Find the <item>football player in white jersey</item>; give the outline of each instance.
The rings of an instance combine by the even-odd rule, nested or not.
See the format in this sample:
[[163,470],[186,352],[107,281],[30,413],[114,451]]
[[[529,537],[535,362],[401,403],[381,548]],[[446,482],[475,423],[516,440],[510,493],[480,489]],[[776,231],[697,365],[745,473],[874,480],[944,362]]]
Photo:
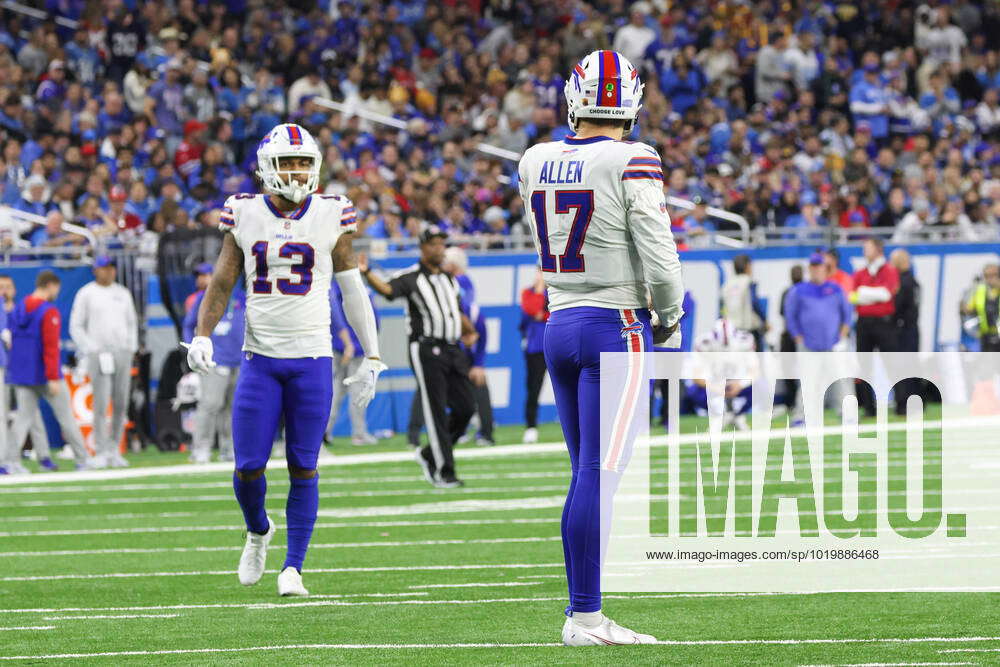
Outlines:
[[[685,377],[698,379],[685,379],[685,390],[697,413],[703,416],[713,411],[723,415],[722,430],[733,426],[740,431],[746,431],[751,428],[745,416],[751,411],[752,383],[759,373],[755,355],[755,341],[753,335],[749,332],[735,328],[729,320],[720,317],[710,331],[698,336],[693,346],[694,354],[691,358],[691,368],[686,369]],[[722,395],[712,397],[713,404],[710,409],[706,379],[710,377],[737,378],[727,380]],[[744,354],[725,356],[714,353],[735,352]]]
[[351,235],[357,229],[354,205],[345,197],[313,194],[318,184],[322,153],[312,135],[296,124],[279,124],[257,146],[258,172],[264,194],[236,194],[226,201],[219,226],[225,233],[222,249],[199,310],[196,335],[189,348],[188,362],[193,371],[204,372],[214,366],[211,334],[226,308],[241,271],[246,275],[246,329],[240,373],[233,402],[234,491],[245,518],[248,534],[237,572],[242,585],[255,585],[265,570],[266,549],[276,530],[265,511],[265,470],[280,418],[284,417],[290,487],[286,508],[288,553],[278,580],[279,595],[308,595],[300,574],[317,514],[318,500],[317,461],[331,404],[332,378],[329,290],[334,275],[342,291],[345,315],[363,346],[365,358],[358,371],[344,382],[363,386],[355,400],[364,407],[373,399],[378,374],[387,367],[380,361],[374,313],[354,258]]
[[[601,645],[651,643],[656,639],[619,626],[602,614],[600,582],[602,555],[600,492],[602,475],[620,475],[623,448],[611,443],[602,454],[599,404],[600,352],[651,350],[653,335],[647,292],[660,323],[654,337],[660,343],[677,328],[683,295],[680,265],[665,205],[662,168],[658,153],[647,144],[622,141],[631,130],[641,106],[642,85],[637,72],[624,56],[614,51],[594,51],[575,66],[565,86],[569,125],[576,134],[561,141],[538,144],[527,150],[519,165],[519,185],[548,289],[550,315],[544,335],[544,352],[572,465],[572,479],[561,523],[570,600],[561,637],[566,645]],[[626,390],[612,440],[622,445],[630,432],[630,416],[640,400],[649,400],[639,367],[629,374],[634,385]],[[642,355],[630,355],[630,364],[642,365]]]

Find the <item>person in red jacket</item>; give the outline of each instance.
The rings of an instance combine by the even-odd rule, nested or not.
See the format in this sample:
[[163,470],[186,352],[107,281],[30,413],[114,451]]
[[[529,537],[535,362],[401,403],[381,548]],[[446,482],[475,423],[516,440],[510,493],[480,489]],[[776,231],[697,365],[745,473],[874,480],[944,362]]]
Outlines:
[[206,147],[208,126],[204,123],[193,119],[187,121],[184,126],[184,139],[178,146],[174,156],[174,165],[176,170],[186,179],[198,166]]
[[546,372],[546,365],[543,349],[543,340],[545,324],[549,317],[547,291],[542,272],[537,270],[534,285],[523,290],[521,294],[522,320],[521,329],[524,340],[524,349],[527,371],[527,394],[525,410],[526,429],[522,440],[526,443],[533,443],[538,441],[537,418],[539,396],[543,385]]
[[[43,270],[37,275],[35,290],[14,307],[9,320],[11,335],[11,352],[7,380],[14,388],[18,407],[10,432],[10,443],[22,443],[35,417],[39,399],[44,397],[48,401],[58,422],[64,439],[73,451],[79,470],[93,467],[84,445],[82,436],[71,409],[68,390],[63,379],[60,364],[60,346],[61,314],[53,303],[59,293],[62,281],[50,270]],[[0,452],[0,474],[11,472],[26,472],[17,459],[19,447],[7,447],[18,451]]]
[[[863,250],[866,266],[856,272],[853,277],[854,290],[851,294],[851,302],[855,304],[858,317],[856,325],[857,351],[862,352],[893,352],[898,350],[898,334],[896,323],[894,297],[899,288],[899,276],[897,270],[885,260],[883,240],[873,237],[864,241]],[[875,416],[875,398],[868,384],[860,384],[858,394],[859,405],[868,416]]]

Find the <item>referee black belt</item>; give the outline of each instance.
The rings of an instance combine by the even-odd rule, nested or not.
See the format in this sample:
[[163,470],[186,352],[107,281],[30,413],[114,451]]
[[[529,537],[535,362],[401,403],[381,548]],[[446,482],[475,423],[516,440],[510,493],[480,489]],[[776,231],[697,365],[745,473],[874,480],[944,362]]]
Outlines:
[[418,342],[422,344],[445,345],[457,345],[457,341],[449,341],[444,339],[428,337],[424,336],[417,337]]

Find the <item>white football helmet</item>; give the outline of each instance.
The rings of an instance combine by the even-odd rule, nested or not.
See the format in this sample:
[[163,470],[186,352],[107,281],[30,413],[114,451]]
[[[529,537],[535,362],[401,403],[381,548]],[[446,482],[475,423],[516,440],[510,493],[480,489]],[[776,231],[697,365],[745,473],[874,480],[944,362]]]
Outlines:
[[641,100],[644,87],[634,66],[621,54],[615,51],[604,50],[591,52],[575,66],[564,87],[564,94],[567,102],[569,127],[576,133],[579,119],[588,118],[626,120],[625,134],[630,132],[641,108]]
[[[276,125],[261,141],[257,150],[258,169],[256,173],[261,180],[264,189],[268,192],[280,195],[296,203],[300,203],[317,189],[322,159],[321,151],[316,141],[306,129],[296,124],[289,124]],[[279,157],[307,156],[313,159],[312,167],[307,171],[283,171],[289,175],[288,182],[283,180],[279,171]],[[308,179],[305,185],[301,185],[290,176],[296,173],[308,173]]]

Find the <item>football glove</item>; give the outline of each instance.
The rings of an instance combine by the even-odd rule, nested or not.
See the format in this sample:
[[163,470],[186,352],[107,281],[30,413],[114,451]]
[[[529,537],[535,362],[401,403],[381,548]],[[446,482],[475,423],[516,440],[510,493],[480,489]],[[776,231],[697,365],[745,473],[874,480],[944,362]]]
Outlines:
[[[679,321],[669,327],[663,326],[657,313],[654,310],[651,314],[652,339],[655,346],[659,347],[680,348],[680,334],[678,330]],[[665,343],[676,334],[676,340],[669,345]]]
[[213,343],[209,337],[201,336],[195,336],[190,344],[182,343],[182,346],[188,349],[187,360],[188,365],[192,371],[201,374],[206,374],[217,365],[213,358],[214,354]]
[[387,369],[386,365],[378,359],[365,358],[356,372],[344,380],[344,384],[348,386],[360,382],[360,389],[354,397],[352,401],[355,406],[362,409],[366,408],[374,396],[378,377],[381,372]]

